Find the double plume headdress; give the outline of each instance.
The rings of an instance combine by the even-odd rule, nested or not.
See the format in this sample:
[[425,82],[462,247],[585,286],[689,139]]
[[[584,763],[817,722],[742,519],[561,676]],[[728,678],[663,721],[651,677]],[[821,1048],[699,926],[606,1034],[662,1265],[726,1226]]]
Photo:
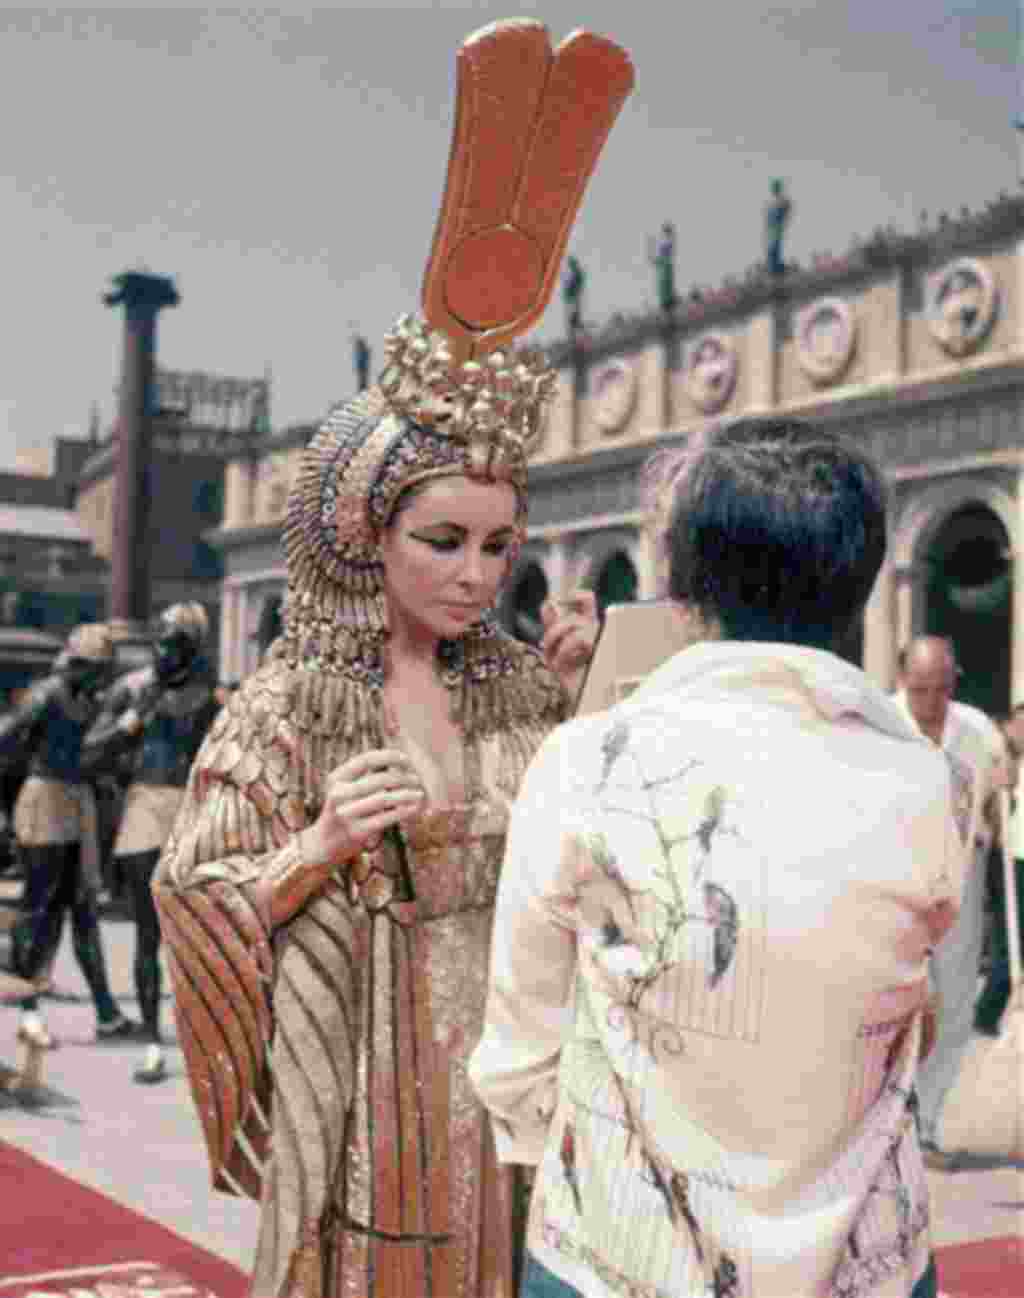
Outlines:
[[[606,39],[584,32],[573,33],[553,52],[545,26],[532,20],[509,20],[484,28],[466,41],[458,53],[456,117],[446,187],[422,293],[422,317],[403,317],[385,341],[386,363],[375,387],[333,409],[307,449],[290,498],[284,538],[288,568],[284,639],[276,652],[292,665],[303,663],[375,688],[382,682],[382,647],[388,631],[378,539],[403,489],[419,481],[452,474],[512,483],[520,499],[520,523],[525,517],[526,466],[556,380],[538,352],[514,349],[513,340],[537,321],[551,298],[576,210],[611,126],[633,84],[633,68],[626,52]],[[468,670],[485,678],[501,671],[499,640],[487,618],[447,649],[450,685]]]

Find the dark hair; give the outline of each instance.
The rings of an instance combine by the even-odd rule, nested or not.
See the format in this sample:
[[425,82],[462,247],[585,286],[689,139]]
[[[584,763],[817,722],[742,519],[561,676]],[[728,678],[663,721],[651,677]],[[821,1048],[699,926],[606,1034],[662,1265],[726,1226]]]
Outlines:
[[664,539],[669,558],[669,595],[696,608],[707,621],[716,621],[729,639],[789,642],[830,649],[848,633],[862,613],[883,560],[886,547],[886,488],[880,470],[869,457],[837,435],[811,423],[792,419],[750,418],[710,429],[687,450],[671,480],[674,490],[673,508]]

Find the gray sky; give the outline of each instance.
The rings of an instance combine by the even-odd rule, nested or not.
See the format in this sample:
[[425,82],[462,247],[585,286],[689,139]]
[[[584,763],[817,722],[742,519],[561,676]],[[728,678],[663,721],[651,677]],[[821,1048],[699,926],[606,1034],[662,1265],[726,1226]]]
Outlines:
[[[139,266],[174,276],[183,302],[160,317],[160,364],[249,378],[272,366],[274,426],[315,419],[353,387],[348,331],[355,321],[376,349],[397,314],[416,307],[451,141],[454,52],[464,36],[497,17],[543,17],[557,41],[579,25],[604,33],[631,49],[638,87],[609,140],[570,245],[588,269],[587,317],[641,309],[655,298],[645,242],[665,218],[678,224],[680,286],[715,282],[760,257],[760,209],[771,177],[784,176],[795,203],[786,256],[842,249],[881,223],[915,229],[919,212],[979,206],[1018,181],[1018,142],[1009,120],[1021,110],[1018,0],[788,0],[719,0],[697,7],[665,0],[346,6],[300,12],[135,9],[0,10],[0,119],[4,124],[0,203],[4,232],[0,286],[0,464],[61,434],[84,434],[91,401],[111,420],[120,358],[120,315],[99,301],[113,273]],[[556,297],[537,336],[561,333],[562,309]]]

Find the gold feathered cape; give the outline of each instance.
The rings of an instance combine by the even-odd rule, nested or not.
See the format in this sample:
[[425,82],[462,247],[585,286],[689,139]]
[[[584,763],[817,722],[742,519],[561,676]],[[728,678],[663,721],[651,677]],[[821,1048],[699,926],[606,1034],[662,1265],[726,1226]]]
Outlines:
[[395,861],[386,858],[368,879],[364,870],[342,872],[288,924],[270,933],[248,888],[282,852],[296,852],[296,835],[319,815],[325,777],[349,756],[382,743],[379,695],[351,677],[274,659],[247,681],[217,719],[194,765],[184,802],[159,866],[154,892],[169,953],[179,1034],[217,1188],[263,1199],[253,1290],[257,1298],[375,1293],[383,1298],[513,1298],[510,1185],[495,1163],[490,1133],[464,1069],[482,1022],[491,920],[509,803],[538,744],[565,712],[565,694],[535,652],[501,635],[507,670],[494,679],[465,678],[457,704],[467,728],[476,735],[484,795],[465,808],[429,810],[406,831],[415,901],[402,900]]

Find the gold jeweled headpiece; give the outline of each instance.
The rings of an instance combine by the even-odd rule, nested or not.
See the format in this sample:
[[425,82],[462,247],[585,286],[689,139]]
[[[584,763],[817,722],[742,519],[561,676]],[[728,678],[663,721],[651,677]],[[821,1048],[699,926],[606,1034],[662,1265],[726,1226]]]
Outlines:
[[513,340],[538,320],[550,300],[576,212],[605,140],[633,84],[633,65],[624,50],[604,38],[579,30],[553,50],[544,24],[525,18],[494,23],[468,38],[458,53],[455,125],[444,196],[422,291],[422,317],[403,316],[386,340],[386,364],[376,386],[332,410],[308,448],[290,498],[284,538],[289,574],[283,653],[291,662],[310,661],[325,669],[379,677],[379,650],[388,628],[377,539],[404,488],[428,478],[456,474],[513,484],[519,497],[521,520],[525,515],[526,466],[556,380],[538,351],[512,348]]

